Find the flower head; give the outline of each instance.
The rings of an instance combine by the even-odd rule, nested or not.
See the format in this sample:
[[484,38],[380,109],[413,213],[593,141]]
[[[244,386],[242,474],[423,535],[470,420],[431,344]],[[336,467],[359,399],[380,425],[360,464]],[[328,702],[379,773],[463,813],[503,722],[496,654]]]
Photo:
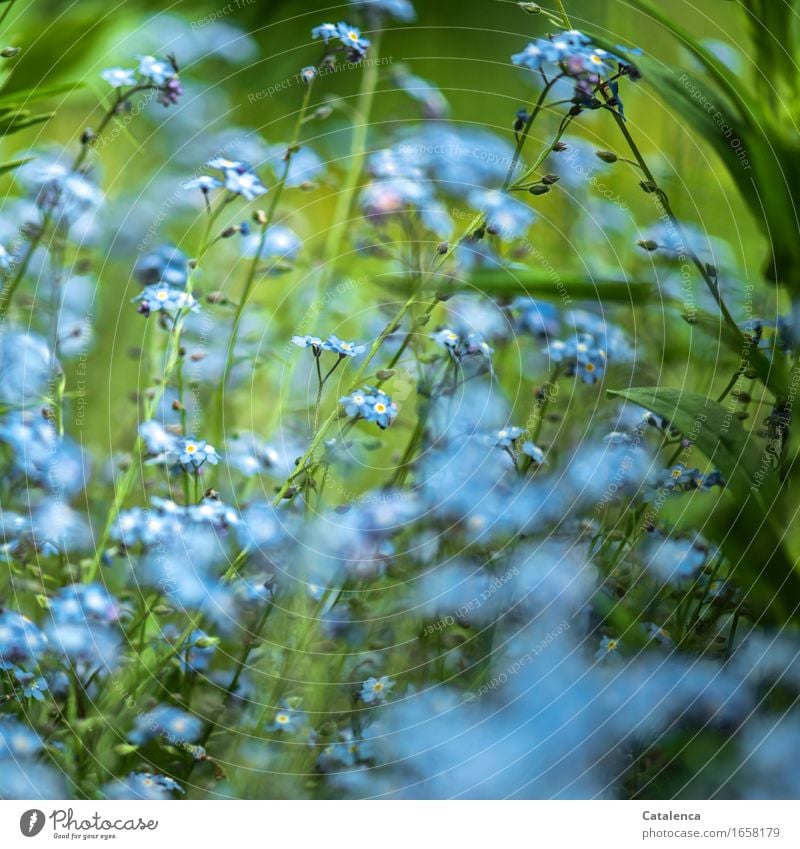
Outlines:
[[139,312],[146,316],[154,312],[163,312],[169,314],[175,314],[183,310],[194,312],[198,311],[200,306],[196,299],[190,293],[178,288],[166,285],[148,285],[132,302],[139,302]]
[[375,423],[382,429],[386,429],[394,420],[398,411],[397,406],[385,392],[368,386],[367,388],[356,391],[347,396],[342,397],[340,401],[348,415],[362,418],[366,421]]
[[570,30],[531,42],[520,52],[511,57],[513,63],[537,72],[551,70],[571,78],[575,81],[579,95],[582,100],[591,95],[593,88],[618,72],[629,76],[634,79],[638,79],[640,75],[634,64],[615,54],[593,45],[591,38],[577,30]]
[[284,701],[280,708],[276,713],[272,723],[267,728],[268,731],[294,734],[302,730],[306,723],[304,714],[292,708]]
[[363,38],[359,28],[345,22],[341,22],[337,24],[324,23],[312,29],[312,38],[321,38],[326,45],[337,40],[346,53],[350,61],[357,62],[363,59],[370,44],[369,39]]
[[113,67],[102,71],[101,76],[106,82],[114,88],[118,88],[126,86],[135,86],[137,81],[135,71],[118,67]]
[[330,351],[338,354],[342,357],[354,357],[358,356],[366,351],[366,345],[357,344],[352,342],[341,340],[337,335],[331,334],[322,346],[323,350]]
[[388,696],[396,683],[388,676],[383,676],[379,678],[371,677],[364,681],[359,695],[362,701],[368,704],[379,704],[385,702]]
[[314,351],[315,355],[319,354],[323,348],[323,341],[320,337],[309,335],[296,335],[292,337],[291,342],[298,347],[303,348],[310,348]]
[[190,436],[178,438],[175,445],[174,452],[177,456],[180,464],[186,469],[197,469],[207,462],[211,465],[216,465],[221,458],[214,448],[204,440],[199,440]]

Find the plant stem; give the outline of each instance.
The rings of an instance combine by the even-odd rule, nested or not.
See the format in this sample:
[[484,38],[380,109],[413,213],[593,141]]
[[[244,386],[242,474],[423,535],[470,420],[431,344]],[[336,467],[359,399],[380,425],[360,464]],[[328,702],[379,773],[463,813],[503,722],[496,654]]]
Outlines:
[[[422,287],[425,278],[421,277],[407,300],[373,343],[367,355],[353,378],[351,392],[355,389],[384,342],[399,326],[400,322],[416,303],[418,289]],[[339,416],[338,410],[334,409],[316,432],[306,452],[298,461],[295,470],[289,475],[280,488],[273,502],[276,507],[285,496],[293,481],[306,471],[313,461],[314,455],[329,429]],[[541,110],[550,87],[556,82],[557,78],[547,83],[517,141],[516,149],[502,186],[502,191],[507,192],[512,183],[512,179],[534,120]],[[435,277],[444,264],[453,254],[459,245],[478,228],[486,219],[486,212],[479,212],[470,222],[457,240],[451,243],[427,273],[427,277]],[[413,331],[412,327],[388,366],[393,367],[409,343]],[[536,167],[553,151],[554,141],[539,156]],[[426,310],[426,315],[430,315],[439,300],[438,295]],[[562,121],[559,134],[563,134],[567,121]]]
[[562,18],[567,29],[572,29],[572,24],[569,16],[566,10],[563,0],[555,0],[557,6],[561,17]]
[[255,281],[258,267],[262,260],[262,255],[269,229],[273,222],[278,205],[284,191],[290,170],[292,158],[298,146],[301,130],[309,104],[313,84],[313,80],[306,85],[301,107],[298,112],[293,133],[284,158],[284,167],[279,180],[272,192],[272,198],[261,228],[259,241],[245,281],[243,291],[236,308],[232,327],[228,342],[224,367],[217,394],[217,417],[215,435],[216,443],[221,443],[224,435],[225,389],[232,366],[235,353],[235,345],[245,308],[250,298]]
[[[115,489],[114,499],[96,546],[95,555],[83,576],[84,582],[91,582],[96,577],[104,552],[109,540],[112,527],[133,486],[138,467],[136,460],[144,444],[141,436],[137,436],[132,452],[130,464],[123,474],[118,485]],[[181,334],[184,323],[189,313],[187,308],[177,314],[172,326],[167,343],[166,360],[163,372],[157,386],[150,393],[145,403],[143,413],[145,421],[152,418],[164,394],[165,390],[181,359]],[[186,292],[191,295],[195,272],[211,244],[211,232],[218,217],[225,205],[226,199],[223,197],[214,211],[210,209],[198,253],[187,281]]]
[[379,30],[375,34],[370,48],[371,58],[364,70],[355,111],[356,119],[353,125],[350,145],[351,157],[348,169],[338,194],[332,225],[328,232],[324,248],[324,256],[327,262],[322,274],[319,285],[319,292],[323,291],[340,255],[341,246],[349,225],[354,195],[363,169],[369,123],[380,67],[379,57],[381,34]]

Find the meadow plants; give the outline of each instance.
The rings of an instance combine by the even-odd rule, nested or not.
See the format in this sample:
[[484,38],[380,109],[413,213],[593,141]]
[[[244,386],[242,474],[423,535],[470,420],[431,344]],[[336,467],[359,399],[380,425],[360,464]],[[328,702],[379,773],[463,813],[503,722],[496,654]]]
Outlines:
[[[222,41],[267,68],[253,36],[233,24],[172,22],[178,47],[150,54],[152,38],[92,74],[103,99],[76,140],[52,122],[8,164],[0,233],[0,799],[795,797],[800,655],[793,410],[797,387],[796,291],[783,266],[747,275],[723,232],[706,232],[701,203],[647,136],[648,84],[664,93],[652,53],[609,41],[593,25],[531,3],[516,4],[519,35],[494,57],[528,101],[504,95],[503,127],[460,119],[446,90],[380,53],[397,32],[416,26],[417,12],[407,0],[350,0],[345,20],[313,18],[292,53],[299,67],[254,103],[254,127],[202,117],[197,100],[223,110],[224,74],[209,82],[204,61]],[[744,89],[698,41],[686,72],[713,80],[731,101]],[[143,139],[144,160],[115,175],[124,134]],[[372,120],[385,96],[401,107],[403,120]]]

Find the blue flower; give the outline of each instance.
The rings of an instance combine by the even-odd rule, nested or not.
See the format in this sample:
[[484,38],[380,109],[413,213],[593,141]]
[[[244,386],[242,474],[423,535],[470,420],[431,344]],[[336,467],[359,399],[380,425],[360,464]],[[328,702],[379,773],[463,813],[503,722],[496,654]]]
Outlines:
[[156,284],[146,286],[140,294],[131,300],[139,303],[139,312],[146,316],[154,312],[162,312],[173,315],[183,310],[196,313],[200,308],[199,303],[190,292],[167,285]]
[[118,88],[126,86],[135,86],[137,81],[135,71],[117,67],[106,69],[101,72],[101,77],[114,88]]
[[262,247],[260,234],[253,234],[246,239],[243,250],[243,255],[247,257],[254,257],[261,246],[259,257],[264,260],[277,259],[292,262],[297,258],[302,244],[300,239],[294,231],[283,225],[274,225],[266,230]]
[[43,703],[45,699],[44,693],[50,688],[47,681],[43,676],[38,676],[34,673],[24,672],[18,669],[13,672],[23,694],[27,698],[32,698]]
[[369,40],[362,37],[360,29],[345,22],[340,22],[337,26],[339,40],[349,52],[351,59],[359,59],[363,58],[370,44]]
[[139,61],[138,72],[144,77],[149,79],[157,86],[162,86],[175,76],[175,69],[172,64],[166,61],[160,60],[152,56],[140,56]]
[[289,706],[286,702],[283,702],[280,709],[276,713],[273,722],[266,729],[267,731],[294,734],[302,730],[305,725],[305,715]]
[[300,70],[300,75],[305,82],[309,83],[315,79],[318,74],[318,70],[313,66],[305,66]]
[[364,682],[360,691],[359,696],[364,703],[369,704],[379,704],[385,702],[388,696],[396,683],[388,676],[383,676],[379,678],[371,677]]
[[164,775],[145,772],[130,772],[124,780],[116,780],[103,786],[102,791],[105,798],[113,800],[131,800],[135,799],[156,800],[166,800],[172,798],[171,793],[175,791],[185,793],[179,784],[173,779]]
[[317,356],[323,348],[323,341],[320,337],[308,335],[294,335],[291,340],[293,344],[301,348],[311,348]]
[[86,623],[102,625],[110,625],[119,622],[120,611],[118,602],[101,583],[90,583],[88,584],[73,584],[61,589],[49,604],[53,619],[60,623]]
[[159,735],[169,744],[193,743],[201,736],[203,724],[198,717],[171,705],[158,705],[147,713],[137,716],[134,729],[128,736],[129,741],[135,745],[143,745]]
[[183,188],[188,191],[199,189],[205,194],[221,187],[224,184],[216,178],[209,175],[201,175],[184,183]]
[[392,423],[398,412],[397,406],[386,393],[381,390],[368,387],[365,389],[359,390],[341,398],[340,402],[349,416],[361,417],[366,421],[376,423],[381,429],[385,429]]
[[138,431],[140,436],[145,444],[148,454],[155,455],[161,455],[168,452],[174,451],[176,442],[176,436],[166,431],[160,423],[154,420],[151,420],[140,423]]
[[491,438],[492,444],[497,447],[506,448],[511,447],[513,443],[523,435],[525,429],[515,426],[506,427],[494,432]]
[[595,654],[595,659],[601,662],[605,662],[619,657],[620,643],[618,639],[606,636],[601,639],[599,650]]
[[178,457],[179,463],[186,469],[197,469],[206,462],[212,465],[217,465],[220,458],[214,447],[203,440],[199,440],[191,436],[178,438],[175,445],[174,452]]
[[351,5],[364,12],[373,14],[379,17],[391,17],[399,21],[408,22],[415,20],[416,16],[413,5],[407,0],[350,0]]
[[6,759],[28,758],[40,752],[44,746],[39,735],[27,726],[22,724],[12,717],[2,717],[0,721],[0,762],[3,766],[7,763]]
[[640,76],[638,70],[633,64],[615,54],[593,45],[589,37],[577,30],[572,30],[531,42],[520,52],[511,57],[513,64],[538,72],[552,65],[554,70],[575,80],[581,93],[588,96],[592,90],[602,79],[613,75],[618,71],[638,80]]
[[354,357],[358,356],[366,351],[366,345],[360,345],[353,342],[342,341],[338,336],[331,334],[322,346],[323,350],[330,351],[339,354],[340,357]]
[[228,191],[241,196],[248,201],[265,194],[267,190],[258,177],[254,173],[248,172],[241,173],[234,171],[228,171],[226,175],[225,187]]
[[36,662],[47,647],[47,640],[43,632],[32,621],[15,611],[8,609],[0,609],[0,669],[7,670],[13,669],[19,665],[31,665]]
[[363,416],[368,406],[368,394],[362,390],[353,392],[351,395],[340,398],[340,403],[342,403],[348,416]]
[[450,328],[444,328],[431,334],[431,338],[439,345],[450,350],[457,350],[461,342],[461,338],[459,334]]
[[556,340],[548,346],[547,353],[553,362],[562,364],[565,374],[569,376],[577,375],[584,383],[592,384],[601,379],[605,372],[607,357],[605,349],[600,346],[593,335],[586,333],[577,333],[574,338],[567,342]]
[[245,162],[238,160],[232,160],[222,156],[218,156],[213,158],[206,163],[207,167],[227,173],[229,171],[235,171],[241,173],[250,170],[250,166]]
[[521,449],[524,454],[531,458],[532,462],[537,465],[541,465],[545,462],[543,450],[530,441],[525,441],[523,444]]
[[321,38],[325,44],[328,44],[331,40],[339,37],[339,31],[336,25],[329,23],[324,23],[315,27],[311,31],[313,39]]
[[178,288],[185,288],[188,278],[188,257],[174,245],[167,243],[159,246],[150,253],[140,258],[137,262],[134,269],[134,275],[143,286],[162,283]]
[[313,38],[321,38],[326,45],[333,41],[337,40],[347,52],[349,60],[356,62],[363,59],[370,44],[369,40],[361,36],[361,31],[356,27],[341,21],[336,25],[325,23],[313,28],[311,32]]

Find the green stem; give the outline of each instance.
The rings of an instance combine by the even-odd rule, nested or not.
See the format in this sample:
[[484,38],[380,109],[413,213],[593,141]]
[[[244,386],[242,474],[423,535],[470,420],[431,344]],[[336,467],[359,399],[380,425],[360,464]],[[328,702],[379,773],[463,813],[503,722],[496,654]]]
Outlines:
[[[351,383],[351,391],[355,390],[371,362],[377,354],[380,348],[391,333],[395,332],[399,324],[415,302],[418,294],[415,289],[411,295],[391,321],[384,328],[380,335],[374,340],[367,355],[356,372]],[[308,464],[330,428],[337,419],[339,415],[338,409],[334,409],[318,429],[303,457],[298,461],[297,468],[284,482],[274,500],[276,507],[281,501],[294,480],[305,471]]]
[[[398,328],[403,318],[413,307],[417,300],[417,289],[422,287],[424,280],[420,278],[411,295],[373,343],[367,355],[353,378],[351,391],[358,387],[359,382],[386,339]],[[332,425],[339,417],[338,410],[334,409],[316,432],[305,454],[298,460],[296,468],[283,483],[273,502],[276,507],[282,500],[291,486],[292,482],[305,472],[313,462],[314,454]],[[548,90],[556,82],[555,78],[549,82],[540,96],[524,129],[517,141],[516,149],[502,186],[502,191],[508,191],[525,143],[534,120],[541,111]],[[473,218],[459,237],[439,257],[438,263],[434,263],[426,276],[435,277],[444,264],[453,254],[461,243],[486,221],[486,212],[480,212]],[[398,361],[401,354],[409,344],[413,330],[412,326],[390,363],[390,369]],[[555,142],[552,142],[538,158],[536,168],[551,153]],[[430,315],[439,300],[438,295],[426,310],[426,315]],[[559,133],[563,134],[566,124],[563,120]]]
[[572,24],[569,16],[564,5],[563,0],[555,0],[560,15],[564,22],[566,29],[572,29]]
[[[131,455],[130,463],[123,474],[115,491],[113,502],[97,544],[94,557],[84,573],[83,580],[88,583],[94,580],[101,564],[103,553],[109,541],[113,524],[131,491],[138,471],[137,458],[143,446],[143,439],[138,435]],[[167,357],[162,376],[144,404],[144,420],[149,420],[154,416],[168,384],[181,359],[181,335],[184,323],[189,313],[187,308],[177,314],[172,326],[167,343]],[[209,212],[207,223],[202,237],[200,247],[187,281],[186,291],[190,296],[193,288],[194,276],[211,243],[211,232],[216,221],[225,205],[226,199],[223,197],[215,210]]]
[[[675,228],[684,246],[684,250],[698,270],[719,308],[725,322],[738,337],[744,338],[740,329],[730,313],[723,299],[719,289],[718,281],[710,274],[708,269],[691,246],[680,222],[673,210],[667,194],[659,185],[631,134],[623,117],[617,110],[609,106],[609,110],[641,170],[652,187],[670,221]],[[600,89],[607,103],[612,99],[605,89]]]
[[379,74],[380,41],[382,33],[376,32],[370,48],[371,59],[364,68],[355,111],[355,116],[350,143],[351,157],[348,169],[338,194],[332,225],[328,232],[324,248],[324,256],[327,262],[319,284],[319,292],[323,291],[330,275],[333,271],[340,255],[341,246],[349,225],[353,200],[363,168],[366,152],[366,145],[370,116]]
[[[26,253],[11,279],[5,281],[0,298],[0,323],[9,312],[14,295],[30,264],[33,254],[42,241],[51,221],[52,208],[43,213],[42,224],[31,240]],[[121,102],[142,89],[142,86],[131,90],[124,96],[118,91],[111,107],[105,114],[98,125],[96,136],[100,135],[117,112]],[[85,140],[72,164],[71,171],[75,172],[81,167],[88,153],[90,142]]]
[[232,366],[235,353],[235,344],[245,309],[252,293],[259,265],[262,260],[261,255],[280,200],[284,191],[290,170],[292,158],[298,146],[301,130],[307,111],[313,86],[312,81],[307,84],[301,106],[298,112],[292,137],[285,155],[283,171],[277,184],[273,189],[271,201],[264,219],[261,225],[260,238],[244,284],[243,292],[236,308],[232,327],[228,342],[224,367],[217,396],[217,418],[215,436],[217,443],[221,443],[224,435],[225,389]]

